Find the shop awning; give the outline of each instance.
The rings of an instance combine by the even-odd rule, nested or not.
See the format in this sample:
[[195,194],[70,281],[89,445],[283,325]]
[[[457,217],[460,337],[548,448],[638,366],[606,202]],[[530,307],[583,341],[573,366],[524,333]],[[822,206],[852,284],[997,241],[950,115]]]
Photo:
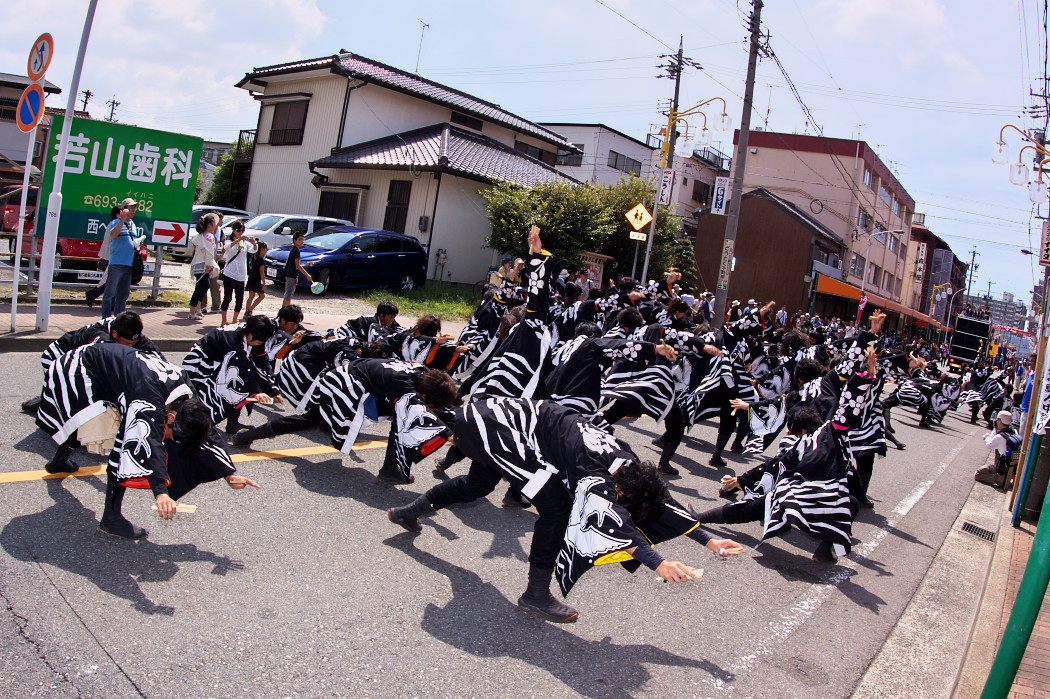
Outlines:
[[885,310],[899,313],[928,324],[939,329],[944,329],[944,325],[928,315],[902,305],[896,302],[867,291],[863,291],[857,286],[819,273],[815,292],[859,301],[863,296],[867,295],[869,305],[876,306]]

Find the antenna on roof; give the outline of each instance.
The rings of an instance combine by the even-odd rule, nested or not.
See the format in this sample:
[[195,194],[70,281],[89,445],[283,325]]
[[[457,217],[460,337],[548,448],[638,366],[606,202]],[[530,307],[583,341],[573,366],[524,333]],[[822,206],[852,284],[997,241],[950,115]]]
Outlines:
[[421,32],[418,51],[417,52],[417,59],[415,68],[414,72],[417,76],[419,73],[419,63],[421,52],[424,35],[426,30],[430,25],[419,18],[418,20],[421,25]]

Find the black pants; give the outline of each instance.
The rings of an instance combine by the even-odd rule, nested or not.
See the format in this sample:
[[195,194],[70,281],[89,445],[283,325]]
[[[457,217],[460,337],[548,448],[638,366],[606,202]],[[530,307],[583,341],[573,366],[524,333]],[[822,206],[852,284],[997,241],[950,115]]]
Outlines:
[[727,504],[722,507],[723,522],[726,524],[735,524],[759,521],[763,521],[766,502],[769,495]]
[[222,274],[223,294],[223,298],[221,306],[221,311],[228,311],[232,297],[236,295],[235,307],[234,309],[235,313],[239,313],[242,309],[245,286],[245,282],[232,279]]
[[[528,560],[533,565],[539,568],[547,569],[554,568],[572,509],[572,499],[559,478],[554,475],[531,500],[539,516],[536,522]],[[436,510],[458,503],[472,502],[492,493],[502,477],[500,472],[478,461],[472,461],[467,474],[456,477],[437,485],[426,493],[426,498]]]
[[993,422],[993,418],[1002,408],[1005,403],[1005,397],[1000,397],[988,404],[983,411],[983,418],[988,422]]
[[320,415],[320,409],[314,405],[306,413],[286,416],[282,416],[271,419],[269,423],[274,432],[275,436],[280,435],[303,431],[320,425],[322,421]]
[[604,419],[611,425],[625,417],[635,415],[641,415],[644,411],[639,401],[632,399],[617,399],[602,414]]

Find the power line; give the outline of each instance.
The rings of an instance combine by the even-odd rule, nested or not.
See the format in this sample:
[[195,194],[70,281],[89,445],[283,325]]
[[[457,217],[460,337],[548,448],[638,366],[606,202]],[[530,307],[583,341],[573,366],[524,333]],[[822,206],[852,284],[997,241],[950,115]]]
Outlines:
[[608,5],[602,0],[595,0],[598,4],[617,15],[640,31],[656,41],[671,51],[676,51],[676,48],[666,43],[651,33],[617,10]]

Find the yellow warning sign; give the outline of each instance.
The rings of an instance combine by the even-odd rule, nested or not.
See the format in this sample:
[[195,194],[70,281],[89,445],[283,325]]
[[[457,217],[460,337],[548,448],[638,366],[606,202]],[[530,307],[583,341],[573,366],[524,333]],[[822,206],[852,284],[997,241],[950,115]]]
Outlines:
[[652,216],[643,204],[640,203],[625,214],[628,221],[636,231],[641,229],[652,221]]

